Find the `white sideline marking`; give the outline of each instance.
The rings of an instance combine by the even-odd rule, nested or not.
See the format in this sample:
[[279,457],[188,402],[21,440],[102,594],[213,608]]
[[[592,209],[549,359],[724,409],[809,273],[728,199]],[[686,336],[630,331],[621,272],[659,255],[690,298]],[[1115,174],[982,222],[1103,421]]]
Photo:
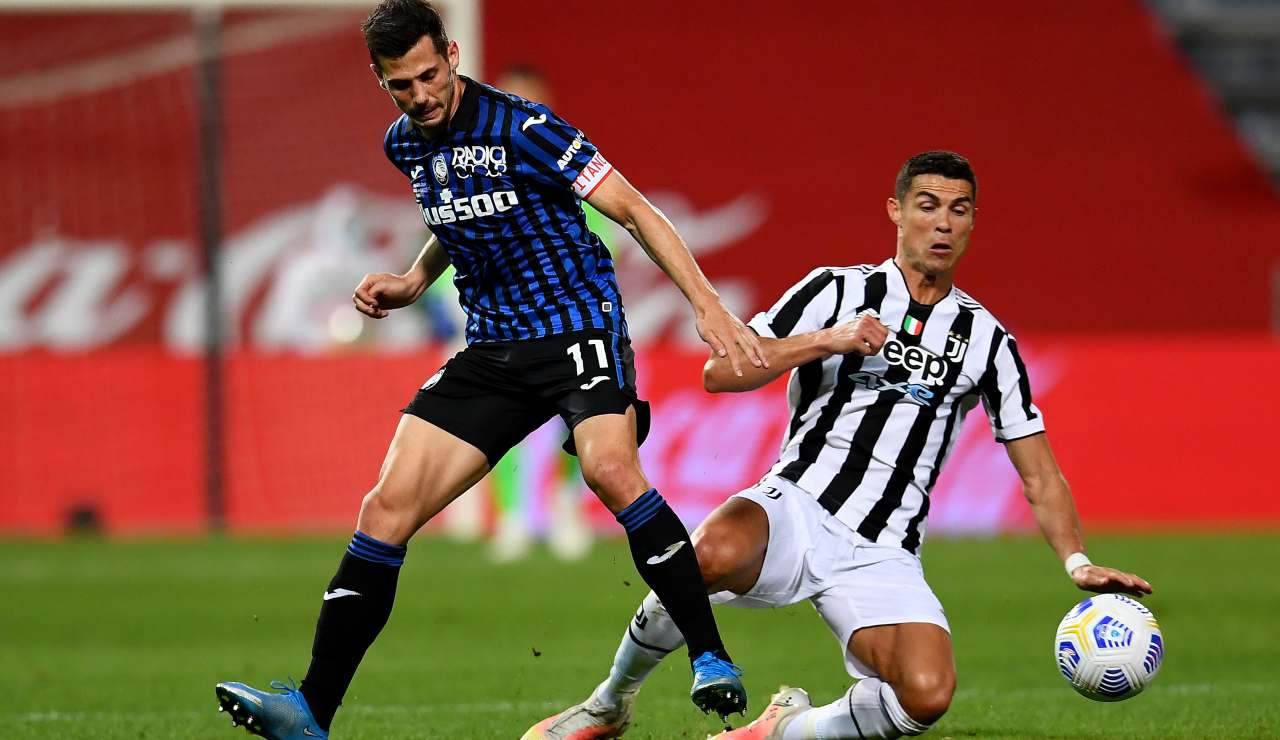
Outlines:
[[[560,701],[482,702],[404,704],[362,704],[343,706],[343,714],[367,714],[391,712],[423,712],[465,714],[492,712],[534,712],[559,708],[573,704],[578,699]],[[207,712],[193,709],[162,712],[101,712],[63,711],[59,710],[12,715],[11,721],[26,723],[80,722],[132,718],[146,720],[164,720],[180,718],[194,718],[212,714],[216,716],[216,709],[212,708]]]
[[[357,704],[343,707],[343,714],[367,714],[393,712],[404,713],[424,712],[458,714],[474,714],[490,712],[515,712],[534,713],[562,708],[577,702],[577,698],[559,700],[400,704]],[[8,715],[8,721],[31,724],[46,723],[67,723],[121,719],[166,720],[217,716],[212,704],[207,712],[192,709],[163,712],[108,712],[50,711]],[[1186,694],[1206,694],[1226,692],[1245,693],[1271,693],[1277,691],[1278,683],[1245,682],[1216,684],[1200,683],[1162,685],[1157,683],[1152,690],[1161,693]],[[1064,686],[1007,690],[962,688],[956,691],[957,698],[998,697],[1012,698],[1055,694],[1070,696],[1071,690]],[[667,698],[650,697],[644,702],[647,708],[660,710],[664,707],[685,706],[688,700],[678,697]]]

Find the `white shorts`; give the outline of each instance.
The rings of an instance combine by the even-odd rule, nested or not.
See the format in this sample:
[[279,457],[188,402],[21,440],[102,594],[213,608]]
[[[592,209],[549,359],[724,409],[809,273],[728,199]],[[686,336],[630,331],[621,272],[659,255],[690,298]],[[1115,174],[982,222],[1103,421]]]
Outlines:
[[950,632],[941,604],[925,580],[919,557],[899,547],[871,542],[828,513],[814,498],[785,479],[767,475],[760,483],[734,495],[761,505],[769,519],[769,538],[762,571],[754,587],[744,596],[725,591],[712,595],[711,603],[750,608],[781,608],[809,599],[838,640],[848,673],[856,679],[875,675],[874,671],[857,660],[846,647],[855,630],[870,626],[919,622],[935,624]]

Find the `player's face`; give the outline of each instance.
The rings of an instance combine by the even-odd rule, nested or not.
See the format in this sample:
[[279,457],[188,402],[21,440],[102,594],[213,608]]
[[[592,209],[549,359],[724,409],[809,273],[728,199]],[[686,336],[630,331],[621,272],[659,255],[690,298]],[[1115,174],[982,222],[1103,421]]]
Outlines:
[[380,85],[388,92],[398,108],[425,134],[434,135],[444,130],[455,109],[457,101],[456,84],[456,69],[459,57],[456,42],[450,42],[445,57],[438,54],[430,36],[424,36],[404,56],[394,59],[379,57],[379,65],[371,65]]
[[914,177],[905,198],[900,202],[895,198],[889,198],[888,209],[890,217],[898,228],[898,251],[907,264],[924,275],[933,277],[951,274],[967,248],[974,221],[975,210],[973,189],[968,181],[948,178],[938,175],[921,175]]

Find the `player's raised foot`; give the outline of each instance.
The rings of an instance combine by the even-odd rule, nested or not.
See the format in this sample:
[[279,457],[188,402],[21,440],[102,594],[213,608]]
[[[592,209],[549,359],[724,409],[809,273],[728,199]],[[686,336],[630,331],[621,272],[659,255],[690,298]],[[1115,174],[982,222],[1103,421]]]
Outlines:
[[230,714],[233,726],[242,726],[252,734],[273,740],[306,740],[316,738],[328,738],[328,732],[319,727],[302,693],[294,686],[273,680],[270,685],[280,693],[262,691],[238,682],[224,682],[216,685],[215,690],[219,705],[219,711]]
[[621,737],[631,723],[635,694],[625,696],[619,705],[614,706],[599,701],[595,691],[587,700],[541,721],[526,731],[520,740],[601,740]]
[[693,661],[693,683],[690,696],[694,704],[705,713],[714,711],[723,718],[732,713],[745,713],[747,706],[746,692],[740,679],[742,672],[736,665],[719,657],[711,652],[705,652]]
[[726,731],[714,736],[714,740],[781,740],[786,727],[797,715],[811,708],[810,700],[806,692],[802,689],[783,686],[773,696],[770,703],[758,718],[745,727]]

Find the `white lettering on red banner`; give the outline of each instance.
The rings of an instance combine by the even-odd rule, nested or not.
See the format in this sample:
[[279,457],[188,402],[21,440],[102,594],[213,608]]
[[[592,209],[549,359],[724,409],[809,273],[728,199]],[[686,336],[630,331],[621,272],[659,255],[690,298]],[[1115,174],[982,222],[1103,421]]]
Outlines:
[[585,200],[612,171],[612,165],[597,151],[592,158],[586,165],[576,179],[573,186],[573,190],[578,197]]

